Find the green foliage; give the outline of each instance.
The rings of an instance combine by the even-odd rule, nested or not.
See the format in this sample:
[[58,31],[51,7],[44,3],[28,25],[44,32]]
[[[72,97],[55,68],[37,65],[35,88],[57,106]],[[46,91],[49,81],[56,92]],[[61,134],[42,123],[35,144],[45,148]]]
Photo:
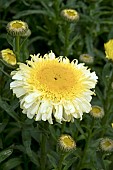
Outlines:
[[[20,48],[20,61],[24,62],[29,58],[29,54],[38,54],[36,53],[44,54],[51,50],[58,56],[62,55],[67,56],[70,60],[75,59],[79,59],[79,55],[86,53],[94,57],[94,63],[90,66],[93,71],[95,71],[98,76],[98,83],[95,90],[96,95],[92,98],[92,105],[98,105],[104,108],[105,116],[101,119],[92,118],[88,113],[84,114],[82,121],[76,120],[72,123],[67,123],[50,125],[46,122],[36,122],[27,118],[22,112],[19,106],[19,102],[10,89],[9,85],[11,81],[11,71],[15,69],[15,67],[9,66],[2,61],[0,52],[0,170],[59,170],[109,170],[113,169],[113,152],[107,152],[101,151],[99,144],[100,140],[106,136],[113,139],[113,128],[110,126],[113,121],[113,103],[112,105],[113,97],[113,63],[105,58],[104,43],[113,38],[113,0],[78,0],[19,0],[20,1],[12,0],[0,0],[0,50],[8,48],[16,51],[16,39],[7,34],[6,30],[6,26],[9,21],[16,20],[18,19],[27,22],[31,31],[31,37],[21,37],[19,42]],[[58,145],[58,139],[61,134],[70,134],[76,142],[76,150],[62,155]],[[80,18],[77,22],[72,23],[64,20],[61,16],[61,10],[67,8],[72,8],[78,11]]]

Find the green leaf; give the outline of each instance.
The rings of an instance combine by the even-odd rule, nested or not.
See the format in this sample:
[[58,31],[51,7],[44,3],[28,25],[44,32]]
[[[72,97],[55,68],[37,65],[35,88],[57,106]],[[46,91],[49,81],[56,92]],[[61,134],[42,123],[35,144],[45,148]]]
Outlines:
[[38,157],[36,153],[31,150],[31,135],[29,129],[25,127],[25,128],[22,132],[22,137],[23,143],[25,147],[26,152],[32,162],[38,167],[39,167]]
[[49,130],[51,134],[51,135],[56,142],[57,140],[57,136],[56,135],[54,126],[50,125],[49,126]]
[[14,45],[13,41],[14,39],[11,35],[7,34],[6,38],[9,44],[13,47],[13,43]]
[[106,63],[103,69],[102,75],[102,79],[106,87],[107,86],[108,86],[110,82],[111,76],[112,78],[113,70],[112,72],[113,68],[113,67],[111,63],[112,62],[107,62],[109,63]]
[[23,143],[25,147],[27,152],[28,152],[31,145],[31,136],[29,130],[27,128],[22,131],[22,135]]
[[3,149],[3,142],[1,138],[0,139],[0,148]]
[[22,145],[14,145],[13,148],[18,150],[24,153],[25,155],[26,153],[26,151],[24,146]]
[[5,128],[8,122],[8,119],[4,119],[2,123],[0,123],[0,133],[3,132],[3,131]]
[[31,38],[29,42],[28,41],[28,46],[29,46],[35,42],[35,41],[40,40],[47,41],[47,38],[42,36],[36,36],[32,38]]
[[104,161],[102,159],[102,154],[99,152],[94,152],[96,153],[92,153],[93,157],[93,158],[92,162],[94,167],[95,167],[96,170],[97,166],[99,170],[102,169],[106,170],[105,169]]
[[57,168],[57,161],[56,160],[52,155],[48,154],[47,155],[51,164],[54,168]]
[[0,107],[5,111],[13,118],[17,121],[19,121],[19,118],[17,114],[7,102],[3,101],[1,97],[0,98]]
[[73,157],[72,159],[71,157],[71,160],[66,161],[66,166],[62,169],[65,170],[69,170],[69,168],[77,159],[77,157]]
[[89,170],[89,169],[93,170],[97,170],[96,167],[95,169],[91,163],[85,163],[79,168],[84,169],[88,169]]
[[96,94],[103,105],[103,101],[104,102],[102,90],[100,90],[100,89],[97,85],[95,89]]
[[80,37],[79,35],[76,35],[71,41],[69,44],[68,49],[68,51],[70,51],[72,47]]
[[22,162],[21,158],[13,158],[4,163],[1,167],[2,170],[11,170],[21,164]]
[[104,170],[108,170],[109,169],[109,165],[113,162],[109,160],[104,160],[104,164],[106,169]]
[[14,149],[7,149],[0,152],[0,163],[10,156],[12,154],[13,150]]
[[85,136],[85,134],[82,128],[81,127],[80,122],[77,121],[79,120],[75,120],[76,127],[80,133],[84,136]]
[[11,1],[4,0],[0,0],[0,6],[3,6],[6,10],[6,8],[10,7],[11,4],[17,0],[9,0]]
[[[53,10],[50,10],[50,7],[48,7],[48,2],[46,6],[46,2],[45,4],[44,1],[40,1],[40,2],[43,6],[45,9],[43,10],[47,11],[48,15],[52,17],[55,17],[55,14]],[[58,2],[57,1],[57,3],[58,3]]]
[[48,15],[47,12],[40,10],[23,10],[25,11],[18,12],[13,18],[15,19],[20,18],[24,16],[36,14],[38,15],[39,14]]
[[93,44],[93,40],[91,36],[92,35],[86,34],[85,40],[88,53],[91,55],[95,55],[93,53],[93,47],[94,49]]

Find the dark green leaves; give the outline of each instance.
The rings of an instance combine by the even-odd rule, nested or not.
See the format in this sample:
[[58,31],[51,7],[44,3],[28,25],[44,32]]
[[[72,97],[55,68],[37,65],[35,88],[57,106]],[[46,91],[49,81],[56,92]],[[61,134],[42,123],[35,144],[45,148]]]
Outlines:
[[13,149],[5,149],[7,150],[0,151],[0,164],[2,162],[7,158],[13,153]]

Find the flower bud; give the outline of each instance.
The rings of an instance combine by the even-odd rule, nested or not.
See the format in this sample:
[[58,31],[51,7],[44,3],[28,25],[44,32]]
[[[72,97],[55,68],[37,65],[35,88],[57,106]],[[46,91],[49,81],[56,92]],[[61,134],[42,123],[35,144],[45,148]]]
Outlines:
[[23,37],[29,37],[31,34],[31,30],[29,28],[26,33],[20,36]]
[[102,118],[104,115],[104,111],[102,107],[98,106],[94,105],[96,106],[92,106],[92,110],[90,111],[90,115],[91,115],[95,118]]
[[60,136],[59,141],[59,145],[61,149],[61,150],[66,151],[71,151],[75,149],[76,148],[76,144],[74,140],[70,135],[64,134]]
[[27,23],[20,20],[14,20],[16,21],[12,21],[8,23],[6,28],[8,33],[12,36],[24,36],[22,35],[26,34],[27,30],[28,32],[28,27]]
[[12,65],[12,66],[16,65],[16,57],[12,50],[8,49],[3,50],[1,52],[1,56],[4,61],[8,64]]
[[94,60],[94,57],[90,56],[92,55],[87,54],[84,54],[80,55],[79,59],[80,61],[85,63],[88,64],[93,64]]
[[77,11],[73,9],[65,9],[61,11],[61,16],[66,20],[70,22],[75,22],[79,20],[79,15]]
[[110,40],[106,43],[104,45],[105,50],[106,58],[113,60],[113,39]]
[[113,140],[108,138],[102,138],[100,142],[100,146],[101,150],[106,151],[108,152],[113,151]]

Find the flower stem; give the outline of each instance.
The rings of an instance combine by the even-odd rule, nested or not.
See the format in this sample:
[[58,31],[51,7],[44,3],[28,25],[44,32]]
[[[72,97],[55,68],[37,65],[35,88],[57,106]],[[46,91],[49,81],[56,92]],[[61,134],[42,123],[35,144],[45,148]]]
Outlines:
[[81,170],[82,166],[85,161],[87,153],[87,150],[90,142],[91,134],[89,134],[88,137],[87,142],[86,142],[84,150],[82,156],[83,154],[83,156],[78,165],[78,166],[77,170]]
[[63,122],[61,126],[61,134],[63,134],[66,126],[66,122]]
[[47,169],[46,164],[47,153],[47,149],[46,145],[48,132],[48,124],[46,122],[42,122],[41,131],[42,131],[41,136],[41,149],[40,164],[40,170],[46,170]]
[[66,154],[62,154],[61,152],[59,163],[58,166],[58,170],[62,170],[62,166],[65,155]]
[[46,164],[46,135],[44,134],[42,134],[42,138],[41,147],[41,161],[40,159],[41,166],[41,170],[46,170],[46,166],[45,168]]
[[94,123],[95,123],[94,119],[92,120],[91,129],[89,129],[88,138],[87,137],[86,142],[82,156],[82,157],[78,165],[78,166],[77,170],[81,170],[82,168],[83,163],[84,165],[85,160],[87,157],[87,152],[88,148],[90,145],[90,141],[92,136],[92,132],[94,127]]
[[69,44],[70,30],[70,24],[66,22],[65,27],[65,37],[64,50],[64,56],[68,56],[68,48]]
[[106,94],[109,94],[109,91],[111,87],[110,88],[112,80],[111,78],[109,81],[108,88],[107,86],[104,92],[105,99],[104,102],[104,108],[105,116],[104,116],[102,121],[103,129],[101,133],[101,138],[104,136],[107,130],[108,126],[106,125],[108,125],[111,112],[111,109],[110,108],[112,104],[111,103],[110,105],[111,101],[109,97],[110,96]]
[[17,61],[20,61],[20,36],[16,36],[15,39],[15,50]]

